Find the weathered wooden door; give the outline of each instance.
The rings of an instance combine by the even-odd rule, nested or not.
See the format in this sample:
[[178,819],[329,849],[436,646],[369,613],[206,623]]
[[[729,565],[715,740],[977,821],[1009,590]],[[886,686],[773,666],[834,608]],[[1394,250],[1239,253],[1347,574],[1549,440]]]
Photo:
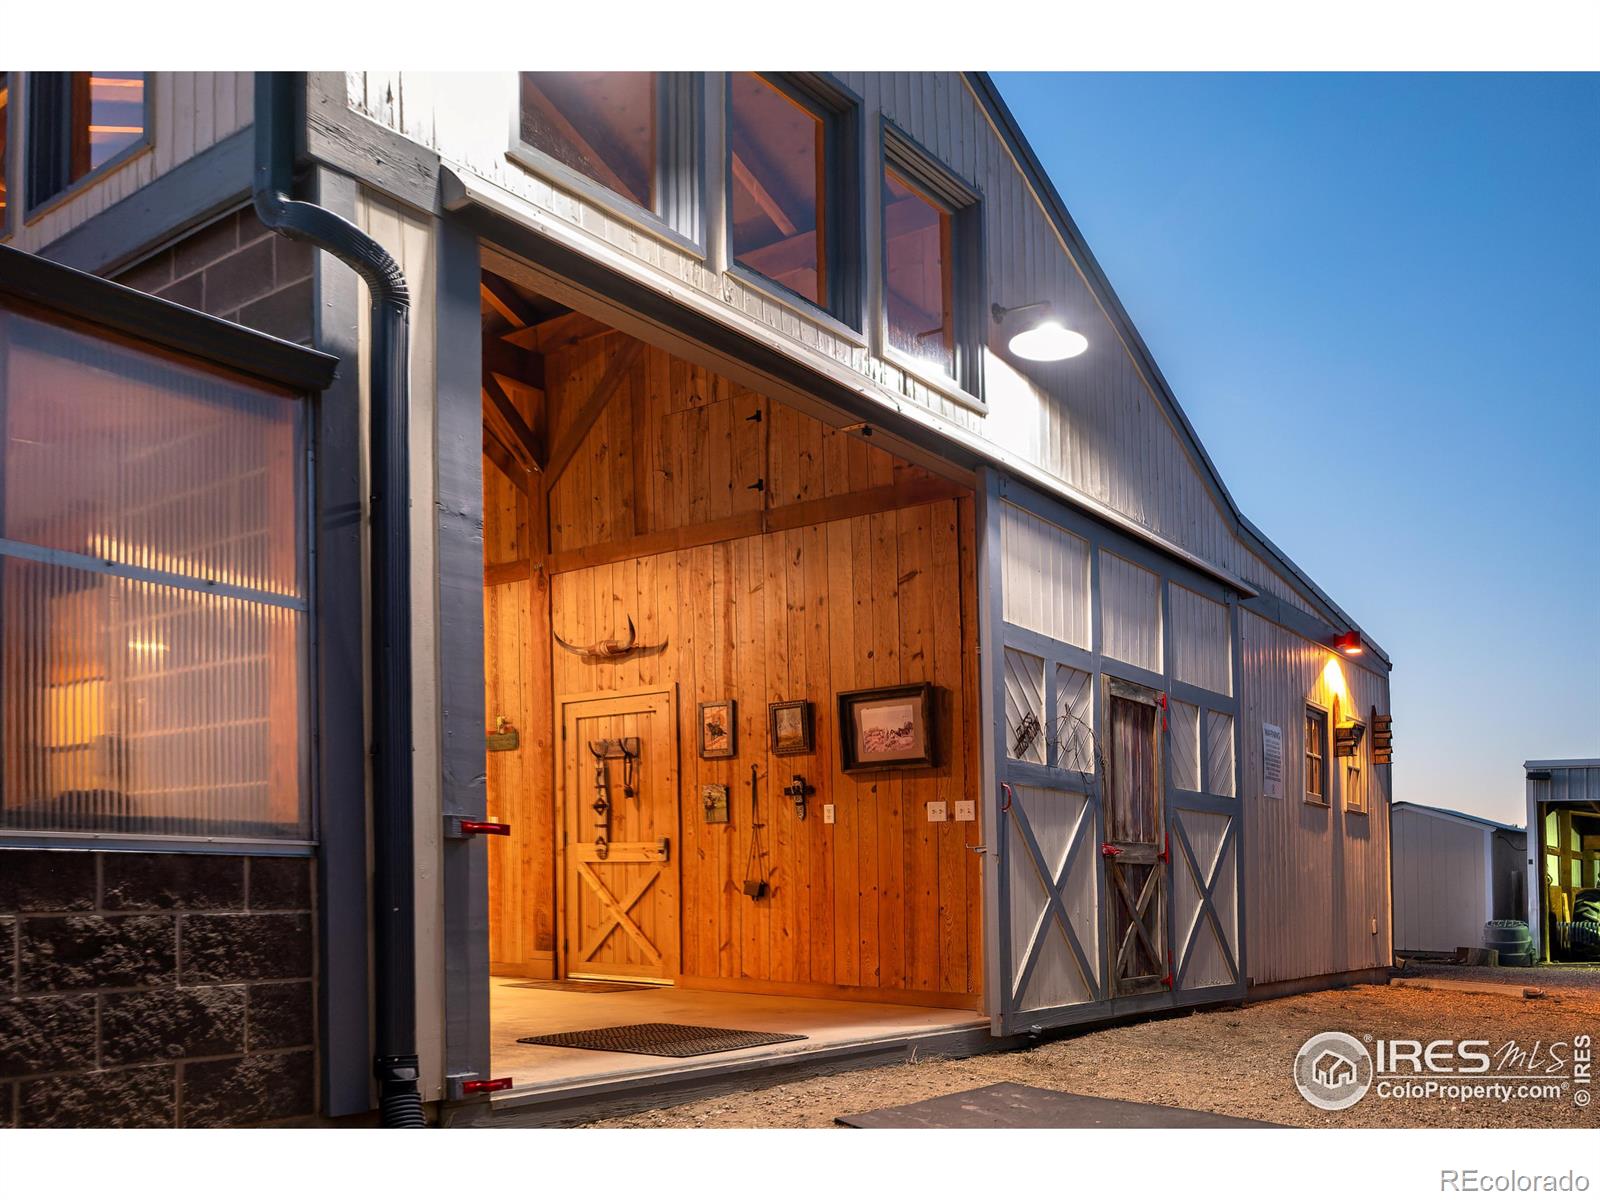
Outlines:
[[564,843],[563,975],[575,978],[672,981],[679,972],[680,891],[677,859],[679,810],[675,707],[672,692],[658,692],[568,700],[561,703]]
[[1109,947],[1109,977],[1113,995],[1129,995],[1167,987],[1164,890],[1165,868],[1160,706],[1158,692],[1107,676],[1103,680],[1106,739],[1106,840],[1101,849],[1105,858]]

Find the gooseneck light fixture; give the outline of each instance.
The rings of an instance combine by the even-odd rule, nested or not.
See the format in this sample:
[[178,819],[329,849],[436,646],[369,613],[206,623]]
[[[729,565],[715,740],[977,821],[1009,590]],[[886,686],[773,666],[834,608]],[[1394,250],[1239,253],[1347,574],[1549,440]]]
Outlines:
[[1042,301],[1010,307],[992,303],[991,312],[994,321],[1008,337],[1008,348],[1012,354],[1031,361],[1050,362],[1073,358],[1085,352],[1089,343],[1083,335],[1067,327],[1057,314],[1052,302]]

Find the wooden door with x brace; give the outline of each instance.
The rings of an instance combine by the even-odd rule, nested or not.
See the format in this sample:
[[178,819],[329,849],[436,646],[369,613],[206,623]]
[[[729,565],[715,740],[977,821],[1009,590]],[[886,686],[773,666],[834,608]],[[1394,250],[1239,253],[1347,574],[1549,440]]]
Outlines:
[[562,973],[571,978],[672,982],[679,972],[678,776],[675,702],[671,691],[568,699],[559,703],[562,733],[561,766],[564,836]]

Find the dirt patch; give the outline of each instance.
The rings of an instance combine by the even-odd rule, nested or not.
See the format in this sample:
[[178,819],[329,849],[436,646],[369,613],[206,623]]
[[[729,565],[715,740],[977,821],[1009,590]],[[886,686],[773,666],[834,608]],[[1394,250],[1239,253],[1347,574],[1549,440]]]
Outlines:
[[1577,1108],[1568,1095],[1558,1100],[1468,1101],[1378,1099],[1374,1093],[1343,1112],[1325,1113],[1302,1101],[1290,1077],[1291,1063],[1302,1041],[1316,1033],[1333,1029],[1376,1038],[1484,1039],[1496,1048],[1508,1041],[1548,1046],[1582,1033],[1600,1036],[1600,990],[1558,986],[1554,978],[1541,978],[1546,995],[1539,999],[1382,986],[1364,986],[1300,995],[1235,1009],[1215,1010],[1069,1036],[1028,1049],[959,1060],[935,1060],[843,1073],[642,1112],[596,1123],[596,1127],[829,1127],[838,1115],[903,1104],[997,1082],[1009,1081],[1095,1096],[1169,1105],[1303,1127],[1595,1127],[1597,1107]]

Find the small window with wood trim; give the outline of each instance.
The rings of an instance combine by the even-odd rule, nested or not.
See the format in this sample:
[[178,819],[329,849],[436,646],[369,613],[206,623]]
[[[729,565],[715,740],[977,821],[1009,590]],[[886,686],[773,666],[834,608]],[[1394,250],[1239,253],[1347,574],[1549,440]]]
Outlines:
[[1343,800],[1344,808],[1348,811],[1363,813],[1367,812],[1367,798],[1365,778],[1359,759],[1355,760],[1345,760]]
[[26,146],[29,208],[36,208],[58,197],[97,174],[127,160],[149,143],[147,74],[141,72],[85,71],[81,72],[39,72],[29,75]]
[[1305,798],[1308,803],[1328,804],[1328,777],[1327,764],[1328,742],[1328,716],[1326,712],[1313,706],[1306,706],[1304,722],[1305,759]]
[[845,177],[851,160],[843,148],[847,123],[842,103],[791,79],[735,72],[728,76],[728,185],[729,253],[734,263],[773,282],[820,309],[850,321],[851,281],[841,277],[841,263],[855,260],[846,247],[853,233],[844,220]]

